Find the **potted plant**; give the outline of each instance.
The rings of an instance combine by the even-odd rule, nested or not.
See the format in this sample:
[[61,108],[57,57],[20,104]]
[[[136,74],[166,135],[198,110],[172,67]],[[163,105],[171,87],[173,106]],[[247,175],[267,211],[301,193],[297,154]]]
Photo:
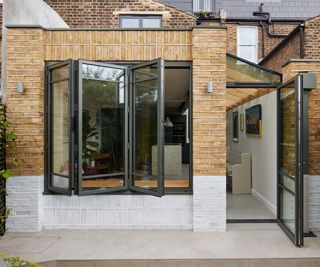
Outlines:
[[201,10],[193,13],[199,18],[202,19],[209,19],[214,17],[214,13],[210,11]]

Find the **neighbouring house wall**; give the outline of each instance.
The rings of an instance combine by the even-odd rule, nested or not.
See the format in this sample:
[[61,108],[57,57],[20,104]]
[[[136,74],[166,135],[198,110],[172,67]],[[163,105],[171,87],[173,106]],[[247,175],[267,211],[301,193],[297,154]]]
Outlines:
[[[252,162],[252,194],[264,203],[266,207],[276,215],[276,199],[277,163],[277,112],[276,103],[277,96],[275,91],[250,101],[244,104],[232,109],[227,112],[227,144],[231,151],[242,153],[250,153]],[[240,122],[240,114],[243,114],[245,119],[245,110],[253,106],[261,103],[262,109],[262,136],[259,137],[247,135],[245,129],[245,121],[244,124],[244,131],[241,131],[239,125],[239,134],[238,143],[233,141],[233,125],[233,112],[238,111]]]
[[196,24],[196,18],[192,15],[176,8],[172,6],[170,6],[150,0],[110,0],[106,1],[96,0],[89,1],[85,0],[58,0],[60,1],[52,0],[43,0],[59,13],[62,18],[73,28],[119,28],[119,15],[134,14],[157,14],[163,16],[163,27],[170,28],[189,27]]
[[[284,37],[270,36],[268,33],[268,29],[265,24],[263,27],[256,23],[250,23],[246,22],[238,23],[230,23],[205,21],[200,24],[207,25],[223,25],[227,26],[227,52],[237,56],[237,26],[256,26],[258,29],[258,59],[264,58],[266,56],[282,41],[286,38]],[[274,24],[271,28],[271,32],[276,35],[289,35],[297,26],[297,24]]]
[[298,74],[300,72],[309,72],[317,74],[317,89],[312,90],[309,94],[309,111],[308,115],[309,119],[309,190],[309,211],[310,229],[320,229],[320,159],[320,87],[320,60],[312,61],[304,60],[306,61],[297,61],[293,60],[287,64],[283,68],[283,75],[284,81],[286,81]]
[[301,38],[300,29],[296,29],[290,36],[284,40],[282,42],[280,46],[275,48],[262,62],[260,62],[261,65],[272,69],[281,73],[283,64],[285,64],[289,59],[294,58],[300,58],[301,54],[301,49],[303,49],[301,46]]
[[[14,176],[10,183],[8,199],[14,209],[23,203],[24,213],[15,212],[8,220],[9,231],[27,231],[45,228],[190,228],[196,230],[226,230],[226,204],[225,149],[226,141],[225,126],[226,46],[226,31],[223,27],[209,28],[198,27],[186,30],[130,30],[51,30],[19,28],[8,27],[8,116],[17,135],[18,146],[13,155],[22,160],[20,165],[14,169]],[[133,195],[127,196],[105,195],[82,197],[67,197],[56,195],[42,195],[40,191],[43,186],[44,139],[44,64],[45,60],[64,60],[75,59],[114,61],[145,61],[157,58],[179,61],[193,61],[193,150],[194,172],[193,183],[194,195],[169,195],[159,199],[146,195]],[[24,82],[25,90],[23,94],[16,93],[15,86],[18,81]],[[212,82],[215,89],[211,95],[207,93],[207,82]],[[30,180],[37,185],[23,186],[21,182]],[[28,198],[35,199],[37,203],[29,203]],[[27,218],[34,223],[22,223]],[[20,195],[28,197],[21,200]],[[133,218],[134,214],[141,214]]]
[[304,58],[309,59],[319,59],[320,57],[320,16],[318,16],[305,22],[305,43],[304,54]]

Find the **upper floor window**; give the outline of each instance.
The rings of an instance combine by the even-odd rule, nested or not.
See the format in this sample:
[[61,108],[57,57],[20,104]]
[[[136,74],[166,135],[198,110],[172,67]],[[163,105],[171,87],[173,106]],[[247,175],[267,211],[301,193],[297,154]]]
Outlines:
[[162,16],[154,15],[123,15],[121,16],[120,17],[120,28],[161,28],[162,24]]
[[211,3],[215,0],[193,0],[193,12],[204,11],[213,11],[213,3]]
[[257,63],[258,59],[258,31],[257,27],[253,26],[238,26],[237,31],[237,56],[252,62]]

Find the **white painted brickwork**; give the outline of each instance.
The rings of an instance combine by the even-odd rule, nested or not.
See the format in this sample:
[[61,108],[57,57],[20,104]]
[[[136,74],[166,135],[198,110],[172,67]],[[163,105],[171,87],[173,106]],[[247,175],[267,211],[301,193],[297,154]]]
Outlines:
[[226,176],[194,176],[193,180],[194,182],[193,187],[193,229],[196,231],[225,231],[226,227]]
[[320,176],[310,176],[309,179],[309,218],[310,228],[311,230],[320,229]]
[[32,177],[14,177],[10,178],[7,182],[7,193],[8,195],[6,200],[8,208],[12,208],[12,215],[8,219],[6,225],[8,231],[21,232],[29,232],[40,231],[42,228],[42,207],[43,177]]
[[38,231],[43,228],[50,229],[88,229],[92,228],[127,229],[193,229],[197,231],[224,231],[226,226],[226,177],[194,177],[194,195],[167,195],[161,198],[145,195],[101,195],[80,197],[76,196],[71,197],[58,195],[42,195],[43,189],[43,177],[15,177],[8,181],[8,192],[7,203],[14,211],[13,215],[8,220],[7,226],[9,231]]
[[151,229],[192,229],[192,195],[168,195],[160,198],[144,195],[101,195],[80,197],[76,196],[71,197],[65,196],[51,195],[49,196],[44,196],[44,218],[43,223],[45,228],[49,229],[54,228],[90,228]]

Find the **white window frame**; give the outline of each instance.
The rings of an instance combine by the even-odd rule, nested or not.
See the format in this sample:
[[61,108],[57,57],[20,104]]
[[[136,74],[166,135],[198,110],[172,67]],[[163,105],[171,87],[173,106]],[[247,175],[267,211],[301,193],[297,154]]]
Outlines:
[[[258,63],[258,27],[254,26],[238,26],[237,29],[237,56],[245,59],[254,63]],[[248,42],[240,43],[241,38],[242,40],[241,35],[243,30],[252,30],[252,31],[254,34],[253,42],[250,42],[250,38],[248,38]],[[254,48],[254,58],[252,59],[248,57],[242,55],[241,50],[242,47],[252,47],[253,50]]]
[[[213,10],[213,5],[214,7],[213,2],[215,0],[193,0],[193,12],[205,11],[209,11],[212,12]],[[209,6],[207,9],[206,6],[209,5]]]

